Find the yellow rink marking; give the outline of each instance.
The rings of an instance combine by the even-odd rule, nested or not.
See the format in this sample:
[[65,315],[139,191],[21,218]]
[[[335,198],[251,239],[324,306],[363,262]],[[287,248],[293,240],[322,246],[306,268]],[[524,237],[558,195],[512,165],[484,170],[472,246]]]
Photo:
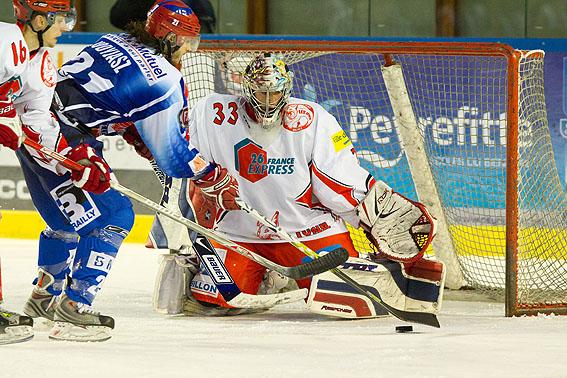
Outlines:
[[[505,257],[505,226],[452,226],[450,228],[456,248],[461,256],[470,256],[500,258]],[[531,253],[523,258],[532,257],[542,259],[567,259],[567,230],[563,229],[535,228],[525,228],[520,233],[521,245],[525,245]],[[45,224],[37,212],[32,211],[2,210],[3,217],[0,223],[0,238],[37,239],[41,231],[45,228]],[[153,220],[153,215],[136,215],[133,228],[125,242],[132,243],[145,243]],[[355,247],[358,251],[369,252],[369,243],[361,229],[354,229],[349,226],[349,230],[353,239]]]
[[[505,226],[451,226],[450,230],[458,255],[471,257],[472,256],[480,257],[505,258]],[[530,251],[521,257],[523,258],[554,259],[567,259],[567,230],[563,229],[540,228],[531,227],[520,230],[519,243],[522,250]],[[349,230],[355,246],[358,251],[368,251],[368,241],[361,229],[355,229],[349,226]],[[428,254],[432,253],[428,249]]]
[[[39,238],[40,233],[45,229],[46,225],[38,213],[34,211],[23,211],[11,210],[13,211],[2,210],[2,219],[0,222],[0,238],[36,239]],[[125,242],[132,243],[145,243],[154,217],[151,215],[136,215],[134,225]]]

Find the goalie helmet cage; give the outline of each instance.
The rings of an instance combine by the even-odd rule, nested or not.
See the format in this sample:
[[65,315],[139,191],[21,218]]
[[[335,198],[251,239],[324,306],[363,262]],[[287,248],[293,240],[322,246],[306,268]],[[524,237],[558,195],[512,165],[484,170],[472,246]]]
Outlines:
[[[554,160],[545,107],[542,51],[520,51],[499,43],[413,42],[384,42],[345,40],[272,40],[245,39],[203,40],[198,52],[184,55],[183,72],[189,92],[189,105],[212,92],[241,94],[240,79],[247,62],[260,51],[280,53],[295,75],[292,96],[317,102],[334,115],[352,141],[361,165],[402,194],[425,203],[439,220],[440,226],[433,250],[447,264],[450,275],[447,287],[471,286],[493,297],[505,297],[506,316],[542,313],[567,314],[567,201]],[[371,252],[371,245],[360,230],[351,229],[357,250]]]

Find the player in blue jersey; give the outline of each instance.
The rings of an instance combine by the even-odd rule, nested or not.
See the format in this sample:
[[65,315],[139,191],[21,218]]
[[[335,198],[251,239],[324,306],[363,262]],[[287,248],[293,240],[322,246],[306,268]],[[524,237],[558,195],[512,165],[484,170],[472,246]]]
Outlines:
[[56,320],[50,338],[82,341],[107,340],[115,323],[112,318],[93,311],[90,306],[108,274],[120,246],[132,227],[134,217],[130,201],[115,190],[109,189],[110,169],[102,157],[102,143],[93,136],[121,134],[142,155],[153,160],[167,175],[193,179],[209,198],[228,210],[237,209],[235,202],[238,191],[236,182],[223,168],[204,160],[196,149],[185,139],[185,121],[188,117],[184,83],[178,68],[185,53],[197,49],[199,42],[199,21],[190,8],[179,0],[158,0],[150,10],[146,23],[130,23],[127,33],[105,35],[60,69],[53,109],[60,124],[62,134],[74,152],[68,156],[88,166],[86,172],[61,175],[39,166],[30,155],[24,152],[19,154],[32,198],[48,225],[40,238],[39,272],[35,287],[25,307],[26,315]]

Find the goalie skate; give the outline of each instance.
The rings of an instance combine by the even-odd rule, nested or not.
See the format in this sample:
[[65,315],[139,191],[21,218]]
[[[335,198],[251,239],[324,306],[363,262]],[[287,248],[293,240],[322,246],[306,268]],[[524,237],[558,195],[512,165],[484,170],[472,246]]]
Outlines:
[[5,310],[0,307],[0,345],[16,343],[27,341],[33,338],[33,319],[29,317]]
[[114,319],[108,316],[102,315],[98,312],[94,311],[90,306],[70,300],[65,293],[61,295],[56,306],[54,316],[55,324],[49,335],[49,339],[58,340],[84,342],[105,341],[111,338],[111,331],[114,327]]

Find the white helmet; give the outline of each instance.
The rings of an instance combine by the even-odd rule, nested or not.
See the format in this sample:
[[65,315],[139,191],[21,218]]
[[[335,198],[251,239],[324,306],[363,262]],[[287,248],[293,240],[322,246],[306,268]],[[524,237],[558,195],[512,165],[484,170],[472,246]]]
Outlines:
[[[288,67],[283,61],[280,56],[267,53],[262,53],[254,58],[248,65],[245,70],[242,83],[244,94],[249,104],[251,105],[259,123],[265,128],[269,128],[281,122],[282,114],[281,110],[287,103],[291,92],[293,73],[289,71]],[[278,100],[272,100],[279,97]]]

